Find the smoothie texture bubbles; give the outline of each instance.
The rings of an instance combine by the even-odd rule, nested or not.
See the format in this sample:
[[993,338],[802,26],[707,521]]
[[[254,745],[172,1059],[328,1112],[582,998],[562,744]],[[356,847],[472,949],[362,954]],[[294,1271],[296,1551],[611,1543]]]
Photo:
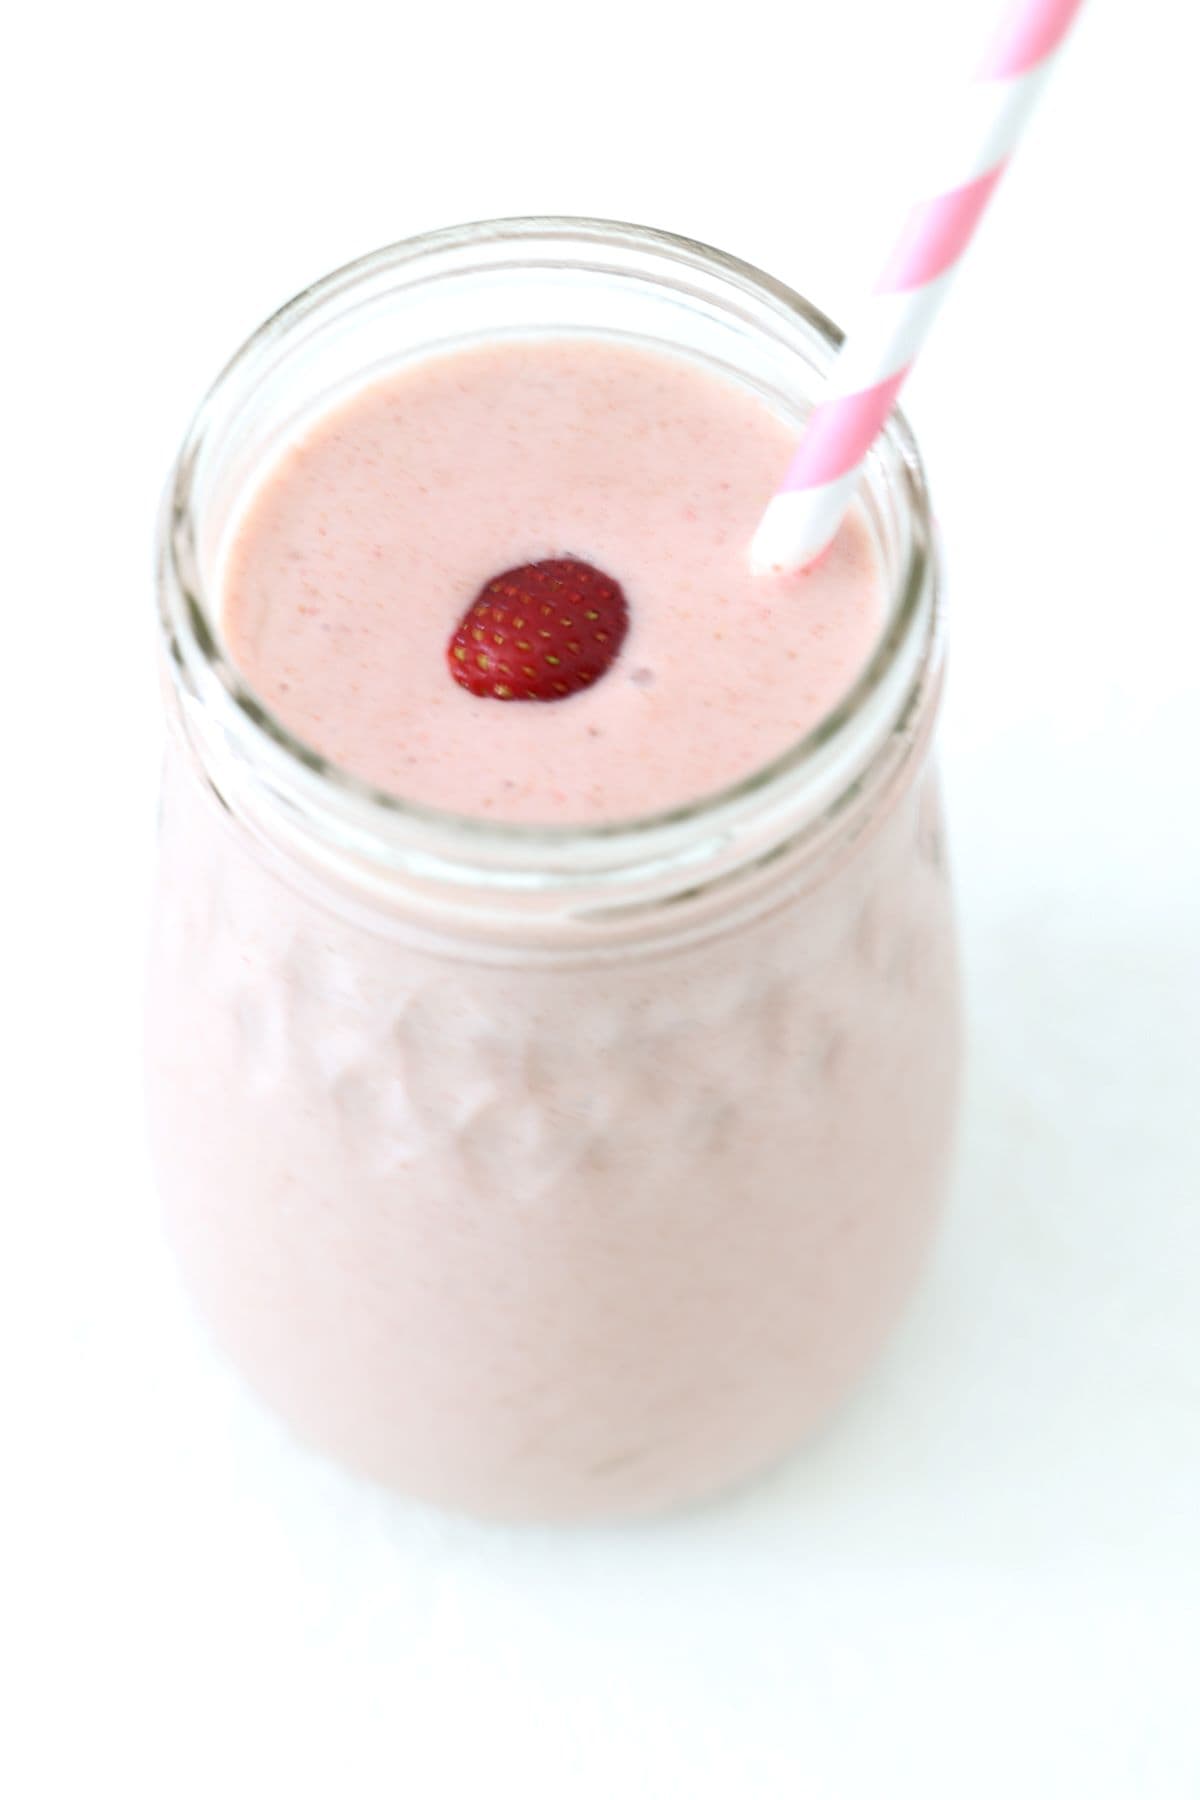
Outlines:
[[[445,810],[527,823],[585,824],[665,811],[737,782],[796,743],[844,696],[880,631],[883,580],[867,523],[856,510],[830,553],[811,574],[763,579],[752,574],[746,552],[763,501],[795,441],[792,427],[747,387],[685,358],[591,337],[490,344],[417,362],[318,420],[279,460],[247,507],[224,574],[224,621],[232,655],[254,690],[283,723],[337,765],[398,797]],[[495,705],[497,686],[509,700],[531,691],[559,705]]]

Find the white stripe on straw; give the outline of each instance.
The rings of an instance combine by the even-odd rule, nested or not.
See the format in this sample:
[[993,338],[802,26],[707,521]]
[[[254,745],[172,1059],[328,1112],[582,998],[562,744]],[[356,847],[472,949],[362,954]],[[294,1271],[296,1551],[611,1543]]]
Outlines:
[[956,101],[938,143],[925,199],[913,207],[874,292],[861,307],[829,378],[826,391],[807,424],[780,490],[770,502],[749,549],[752,566],[760,574],[807,568],[831,542],[857,489],[862,464],[886,422],[901,386],[923,344],[990,198],[1045,86],[1057,52],[1083,0],[1012,0],[1001,29],[975,80]]

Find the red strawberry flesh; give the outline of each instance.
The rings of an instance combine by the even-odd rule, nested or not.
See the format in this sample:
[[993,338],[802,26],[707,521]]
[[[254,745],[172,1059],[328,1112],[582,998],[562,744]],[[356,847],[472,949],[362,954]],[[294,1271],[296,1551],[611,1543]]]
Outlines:
[[615,581],[583,560],[559,558],[513,568],[491,579],[464,614],[449,641],[446,660],[455,681],[475,696],[507,700],[553,701],[567,698],[594,684],[616,661],[628,629],[629,611],[622,589]]

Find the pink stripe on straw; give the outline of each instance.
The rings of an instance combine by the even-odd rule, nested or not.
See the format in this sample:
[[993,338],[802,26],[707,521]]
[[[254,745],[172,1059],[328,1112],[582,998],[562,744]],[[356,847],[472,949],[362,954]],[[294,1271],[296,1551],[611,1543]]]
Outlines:
[[1040,89],[1039,67],[1059,48],[1084,0],[1009,0],[1008,15],[971,91],[970,138],[960,132],[957,163],[946,168],[952,185],[913,206],[880,278],[841,357],[842,379],[834,378],[834,393],[815,409],[803,433],[782,484],[766,510],[750,548],[751,564],[763,572],[807,568],[831,541],[854,486],[853,476],[886,424],[911,363],[935,315],[945,285],[970,243]]
[[1059,48],[1084,0],[1018,0],[978,72],[979,78],[986,80],[1007,79],[1026,73]]
[[876,293],[893,293],[918,288],[942,275],[963,255],[1006,166],[1004,162],[974,181],[914,206],[877,284]]
[[846,474],[862,460],[887,420],[908,371],[904,369],[870,388],[822,403],[813,411],[779,491],[796,491],[825,484]]

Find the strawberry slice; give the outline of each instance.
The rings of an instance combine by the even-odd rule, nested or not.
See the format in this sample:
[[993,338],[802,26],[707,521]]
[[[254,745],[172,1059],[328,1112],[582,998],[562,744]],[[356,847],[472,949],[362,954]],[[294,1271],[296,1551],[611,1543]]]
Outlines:
[[609,669],[620,652],[629,624],[629,609],[620,585],[585,561],[559,558],[513,568],[489,580],[459,622],[447,647],[447,663],[455,681],[475,696],[507,700],[555,701],[569,697],[594,684]]

